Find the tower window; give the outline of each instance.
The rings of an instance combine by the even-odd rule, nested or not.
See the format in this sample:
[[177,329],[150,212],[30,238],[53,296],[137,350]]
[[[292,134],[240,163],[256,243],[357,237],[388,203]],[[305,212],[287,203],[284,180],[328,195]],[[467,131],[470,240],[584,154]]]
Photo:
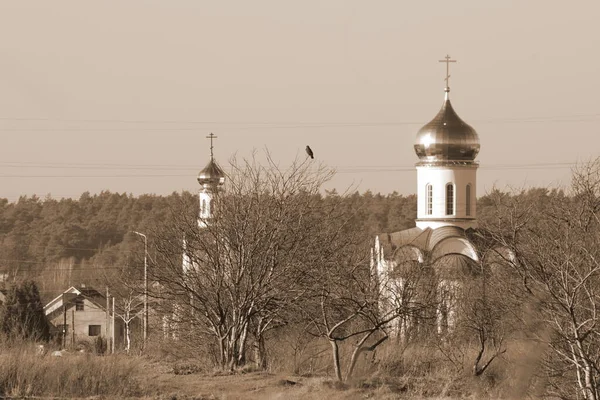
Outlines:
[[446,215],[454,215],[454,187],[452,183],[450,183],[446,185]]
[[205,214],[206,212],[206,201],[204,198],[202,201],[201,210],[202,214]]
[[466,189],[466,216],[471,216],[471,184],[467,184]]
[[432,208],[433,202],[433,196],[432,185],[427,183],[426,188],[426,215],[432,215],[433,207]]

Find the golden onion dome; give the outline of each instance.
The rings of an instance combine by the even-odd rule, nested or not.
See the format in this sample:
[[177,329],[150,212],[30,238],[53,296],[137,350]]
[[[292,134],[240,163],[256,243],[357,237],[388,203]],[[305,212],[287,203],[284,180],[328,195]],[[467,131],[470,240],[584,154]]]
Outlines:
[[225,178],[225,174],[213,158],[212,156],[210,161],[206,166],[206,167],[199,172],[197,179],[200,185],[204,185],[219,186],[224,184]]
[[420,129],[417,135],[416,142],[414,146],[415,151],[421,162],[428,163],[437,163],[449,161],[468,162],[473,162],[479,152],[480,146],[478,135],[476,131],[459,117],[454,110],[449,99],[449,89],[446,88],[445,100],[441,109],[434,119]]

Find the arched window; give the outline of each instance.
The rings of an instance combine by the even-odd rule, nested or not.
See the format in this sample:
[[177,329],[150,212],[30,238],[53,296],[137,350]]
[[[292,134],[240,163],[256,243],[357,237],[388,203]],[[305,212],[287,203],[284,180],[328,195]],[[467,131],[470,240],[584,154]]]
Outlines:
[[454,215],[454,187],[452,183],[448,183],[446,186],[446,215]]
[[466,216],[471,216],[471,184],[467,184],[466,189]]
[[432,185],[427,183],[426,188],[426,215],[432,215],[433,207],[432,209],[433,201],[433,196]]

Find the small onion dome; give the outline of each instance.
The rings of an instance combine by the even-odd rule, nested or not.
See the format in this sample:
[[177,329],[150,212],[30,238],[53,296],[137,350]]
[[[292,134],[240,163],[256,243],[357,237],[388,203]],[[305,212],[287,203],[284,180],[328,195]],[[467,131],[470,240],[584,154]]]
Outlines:
[[453,161],[472,162],[476,157],[480,148],[479,138],[475,130],[469,125],[460,119],[454,110],[450,102],[447,89],[444,103],[441,109],[434,119],[419,130],[414,147],[417,155],[421,161],[426,163],[430,162],[434,163],[438,162]]
[[204,169],[199,172],[197,179],[200,185],[208,185],[215,186],[224,184],[225,179],[225,175],[223,171],[213,159],[211,159]]

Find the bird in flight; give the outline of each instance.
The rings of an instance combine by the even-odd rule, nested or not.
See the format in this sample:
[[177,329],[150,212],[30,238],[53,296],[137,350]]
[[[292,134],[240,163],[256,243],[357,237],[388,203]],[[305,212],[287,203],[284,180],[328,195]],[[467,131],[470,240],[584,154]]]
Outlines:
[[314,154],[311,148],[307,144],[305,151],[306,149],[306,152],[311,159],[314,159]]

